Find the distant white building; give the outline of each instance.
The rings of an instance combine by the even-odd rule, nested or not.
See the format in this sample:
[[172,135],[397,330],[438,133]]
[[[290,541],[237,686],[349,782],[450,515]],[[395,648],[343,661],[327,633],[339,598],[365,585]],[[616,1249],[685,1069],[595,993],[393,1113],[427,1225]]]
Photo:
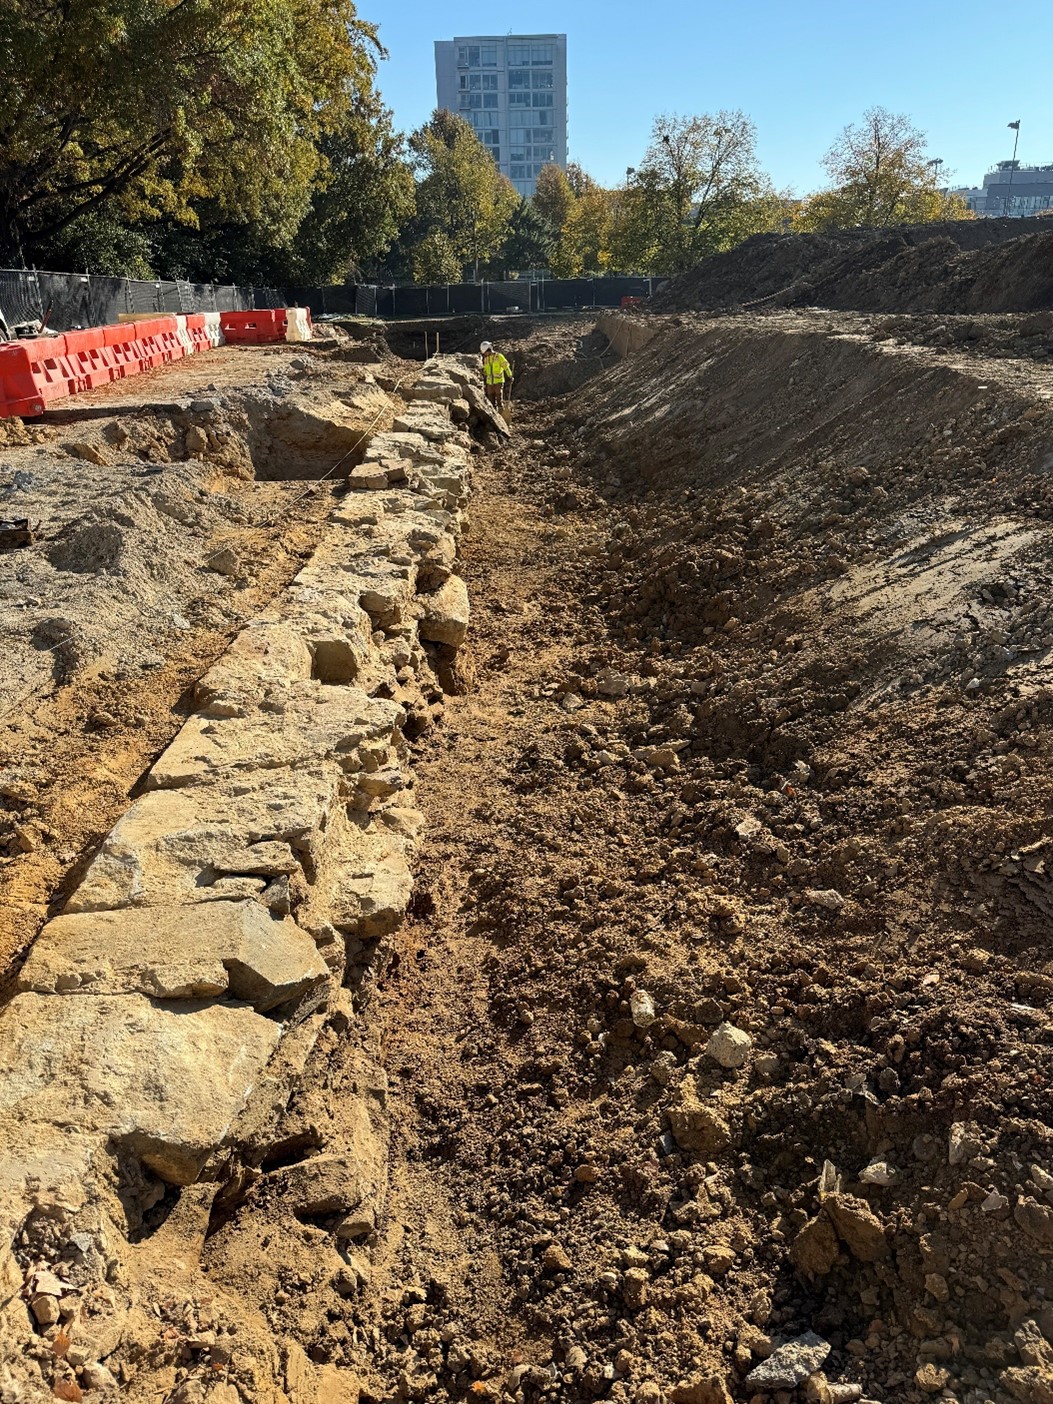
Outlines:
[[962,188],[950,192],[960,195],[978,217],[1028,217],[1053,209],[1053,164],[1041,166],[1023,166],[1004,160],[984,177],[982,187]]
[[567,167],[567,40],[564,34],[459,37],[435,43],[437,106],[465,118],[521,195],[533,195],[537,177],[545,163]]

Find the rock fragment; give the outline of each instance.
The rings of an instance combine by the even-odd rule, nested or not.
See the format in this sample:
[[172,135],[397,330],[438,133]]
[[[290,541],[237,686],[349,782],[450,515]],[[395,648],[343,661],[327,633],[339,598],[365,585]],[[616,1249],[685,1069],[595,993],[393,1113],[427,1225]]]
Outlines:
[[706,1047],[706,1054],[721,1066],[727,1069],[739,1069],[745,1064],[752,1046],[752,1039],[746,1032],[726,1021],[718,1025],[711,1036]]
[[731,1138],[730,1129],[727,1122],[715,1108],[704,1103],[700,1097],[695,1079],[686,1077],[680,1088],[677,1102],[669,1109],[669,1121],[674,1138],[683,1149],[697,1151],[708,1156],[717,1154],[729,1145]]
[[876,1262],[887,1256],[888,1248],[881,1222],[864,1201],[846,1194],[830,1194],[823,1199],[823,1210],[830,1218],[838,1235],[855,1258],[862,1262]]
[[423,614],[420,623],[420,634],[423,639],[457,648],[462,645],[466,636],[469,620],[469,607],[467,587],[461,577],[452,575],[433,594],[422,597]]
[[654,1001],[651,995],[645,990],[634,990],[630,997],[630,1014],[634,1025],[640,1029],[647,1029],[655,1022],[656,1016]]
[[769,1390],[792,1389],[821,1368],[830,1352],[830,1344],[810,1331],[777,1347],[772,1355],[752,1369],[746,1377],[746,1384],[754,1388]]

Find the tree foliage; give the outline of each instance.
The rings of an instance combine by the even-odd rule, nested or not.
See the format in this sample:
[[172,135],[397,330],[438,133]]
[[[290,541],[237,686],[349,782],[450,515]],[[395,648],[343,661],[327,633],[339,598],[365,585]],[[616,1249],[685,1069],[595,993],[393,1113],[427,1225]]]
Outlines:
[[404,139],[392,128],[391,115],[374,92],[367,90],[358,94],[339,129],[322,137],[320,152],[323,163],[310,207],[293,240],[289,260],[289,279],[306,284],[339,281],[359,272],[392,245],[416,206],[412,173],[404,158]]
[[695,116],[665,115],[655,120],[651,141],[640,166],[631,174],[613,215],[613,255],[618,267],[657,274],[675,274],[755,233],[773,227],[781,212],[782,203],[758,165],[755,126],[741,111],[723,111]]
[[534,196],[522,201],[467,122],[441,110],[405,141],[374,87],[381,50],[376,28],[358,16],[355,0],[7,0],[0,7],[0,262],[194,280],[310,284],[370,274],[442,282],[542,267],[567,277],[611,271],[674,274],[754,233],[787,225],[817,229],[968,217],[963,201],[938,189],[923,135],[906,116],[875,107],[843,131],[824,159],[830,186],[800,202],[778,194],[759,168],[753,122],[738,111],[657,117],[645,155],[619,190],[604,189],[579,165],[543,167]]
[[375,28],[359,19],[352,0],[5,0],[0,19],[0,260],[30,258],[85,217],[103,215],[131,226],[167,217],[194,226],[201,201],[232,223],[266,222],[278,241],[293,237],[326,166],[321,142],[347,128],[356,104],[370,93],[379,49]]
[[546,223],[556,238],[562,232],[575,197],[566,172],[555,163],[543,165],[535,183],[535,193],[531,200],[534,210]]
[[846,127],[822,160],[832,185],[804,200],[794,220],[795,227],[808,230],[915,223],[971,217],[962,199],[939,190],[936,185],[937,164],[927,159],[925,135],[905,116],[877,106],[866,111],[860,124]]
[[609,247],[614,193],[600,186],[579,164],[571,163],[565,171],[556,165],[546,165],[539,174],[532,203],[534,209],[548,224],[552,232],[552,245],[549,267],[557,277],[575,277],[587,273],[601,273],[609,267],[611,258]]
[[415,227],[411,232],[413,270],[419,281],[432,281],[440,264],[456,281],[467,267],[478,277],[480,266],[494,259],[508,235],[510,220],[521,199],[513,186],[499,171],[488,151],[479,141],[472,127],[463,118],[439,109],[426,124],[411,135],[409,144],[418,174]]
[[500,261],[506,271],[518,271],[548,268],[555,248],[555,238],[551,225],[539,212],[534,201],[523,199],[512,214],[506,239],[500,253]]

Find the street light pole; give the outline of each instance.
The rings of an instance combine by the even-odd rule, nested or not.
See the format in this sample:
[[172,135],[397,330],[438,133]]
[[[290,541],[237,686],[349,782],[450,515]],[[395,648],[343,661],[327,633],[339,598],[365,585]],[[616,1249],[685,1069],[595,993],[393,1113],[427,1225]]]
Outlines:
[[1015,131],[1013,154],[1010,170],[1010,176],[1004,206],[1003,217],[1007,217],[1009,209],[1013,179],[1015,172],[1017,151],[1020,129],[1020,119],[1008,124],[1009,128]]

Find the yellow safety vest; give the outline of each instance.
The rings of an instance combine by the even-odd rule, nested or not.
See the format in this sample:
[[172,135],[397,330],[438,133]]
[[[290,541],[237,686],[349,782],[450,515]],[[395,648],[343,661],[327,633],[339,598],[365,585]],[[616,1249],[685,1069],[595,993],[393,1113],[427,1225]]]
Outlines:
[[503,385],[506,379],[512,380],[511,366],[505,356],[501,353],[489,353],[484,357],[483,368],[486,385]]

